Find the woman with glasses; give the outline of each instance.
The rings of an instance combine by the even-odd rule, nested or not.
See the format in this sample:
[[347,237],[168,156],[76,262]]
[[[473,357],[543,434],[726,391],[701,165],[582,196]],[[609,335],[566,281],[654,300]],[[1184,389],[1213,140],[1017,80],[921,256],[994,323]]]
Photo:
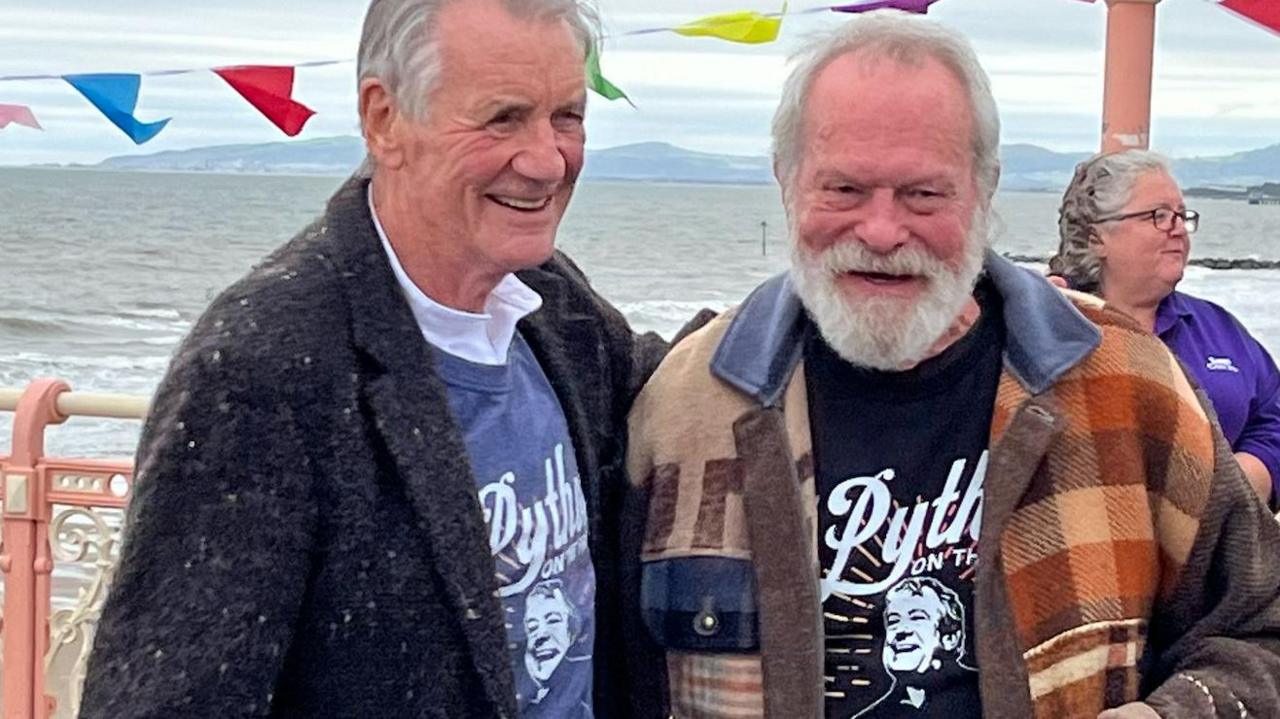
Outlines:
[[1069,287],[1099,295],[1113,307],[1130,315],[1144,328],[1158,335],[1184,364],[1211,400],[1223,431],[1247,477],[1265,502],[1274,497],[1273,485],[1280,485],[1280,373],[1269,354],[1229,312],[1214,303],[1175,291],[1187,264],[1191,234],[1197,230],[1199,215],[1188,208],[1163,156],[1135,150],[1098,156],[1078,166],[1060,207],[1060,248],[1050,262],[1050,274],[1064,278]]

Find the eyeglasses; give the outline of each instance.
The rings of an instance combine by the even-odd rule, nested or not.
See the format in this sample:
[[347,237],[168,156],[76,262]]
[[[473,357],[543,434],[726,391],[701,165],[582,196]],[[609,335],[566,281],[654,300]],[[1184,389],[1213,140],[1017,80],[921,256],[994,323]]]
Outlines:
[[1176,220],[1181,219],[1188,234],[1194,233],[1198,230],[1199,213],[1193,210],[1186,210],[1181,213],[1165,207],[1161,207],[1151,210],[1131,213],[1103,218],[1095,222],[1101,222],[1120,221],[1137,218],[1149,218],[1156,229],[1167,232],[1173,231],[1176,225]]

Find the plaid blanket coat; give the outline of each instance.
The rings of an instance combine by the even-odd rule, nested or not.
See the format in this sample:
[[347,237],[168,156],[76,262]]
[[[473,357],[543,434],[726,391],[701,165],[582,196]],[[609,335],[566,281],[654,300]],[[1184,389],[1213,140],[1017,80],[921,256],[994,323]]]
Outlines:
[[[1055,290],[1039,278],[991,254],[986,269],[1004,300],[1007,340],[992,422],[975,583],[976,648],[984,716],[1011,719],[1096,716],[1100,711],[1142,698],[1165,717],[1280,717],[1280,529],[1245,481],[1204,400],[1160,341],[1094,298]],[[676,717],[822,718],[824,683],[814,478],[800,337],[802,310],[784,276],[764,284],[747,301],[687,338],[667,357],[631,410],[628,468],[642,511],[640,607],[649,631],[666,658],[668,711]]]

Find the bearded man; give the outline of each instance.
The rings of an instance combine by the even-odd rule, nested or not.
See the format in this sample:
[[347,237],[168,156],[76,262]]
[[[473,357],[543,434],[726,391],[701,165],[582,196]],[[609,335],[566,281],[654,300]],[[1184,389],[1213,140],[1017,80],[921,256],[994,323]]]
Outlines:
[[[1115,718],[1277,716],[1280,675],[1280,528],[1251,491],[1206,404],[1160,341],[1100,301],[1059,290],[989,251],[992,202],[998,179],[999,121],[987,78],[965,39],[923,18],[871,12],[803,48],[774,120],[775,165],[793,241],[792,268],[675,347],[641,393],[630,415],[629,472],[642,518],[640,602],[651,639],[666,653],[668,709],[676,716],[795,718],[945,716],[951,719],[1051,717]],[[911,579],[956,598],[960,625],[942,633],[955,650],[970,637],[965,668],[934,672],[937,649],[889,628],[933,622],[928,607],[894,603],[894,588]],[[882,672],[874,656],[920,657],[908,701],[876,702],[892,691],[893,674]]]

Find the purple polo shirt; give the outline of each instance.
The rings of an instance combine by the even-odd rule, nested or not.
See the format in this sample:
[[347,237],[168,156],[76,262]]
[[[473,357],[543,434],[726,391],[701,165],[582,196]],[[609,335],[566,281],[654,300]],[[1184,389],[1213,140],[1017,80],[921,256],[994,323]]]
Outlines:
[[1174,291],[1161,302],[1157,309],[1155,332],[1187,367],[1208,396],[1218,416],[1224,434],[1234,451],[1250,453],[1260,459],[1270,471],[1274,492],[1280,496],[1280,372],[1268,353],[1229,312],[1214,303]]

